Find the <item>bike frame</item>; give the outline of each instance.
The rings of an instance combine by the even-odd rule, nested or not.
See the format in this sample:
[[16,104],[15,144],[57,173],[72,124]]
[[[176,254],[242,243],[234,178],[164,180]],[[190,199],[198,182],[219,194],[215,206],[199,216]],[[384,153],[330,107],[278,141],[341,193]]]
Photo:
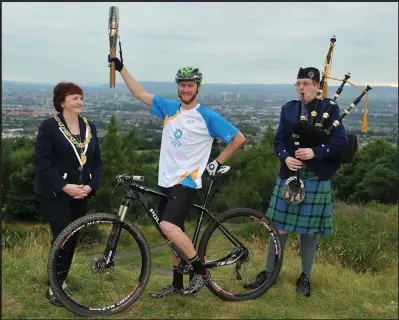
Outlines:
[[[161,197],[167,197],[167,195],[155,190],[143,186],[137,183],[131,182],[128,190],[127,190],[119,208],[118,215],[119,221],[123,222],[132,200],[138,200],[146,210],[152,219],[153,223],[175,255],[189,264],[188,260],[184,255],[165,235],[162,230],[160,223],[160,219],[157,213],[144,195],[146,193]],[[195,249],[199,238],[200,231],[203,221],[204,213],[210,216],[218,225],[218,227],[227,238],[236,246],[238,245],[246,251],[250,251],[219,222],[207,209],[208,200],[215,177],[211,177],[211,179],[202,206],[193,203],[193,207],[201,211],[200,216],[197,222],[192,242]],[[206,262],[204,266],[208,268],[212,268],[217,266],[233,264],[242,257],[245,252],[243,250],[243,253],[239,255],[229,255],[220,259]],[[115,253],[115,249],[121,230],[121,226],[116,226],[114,236],[110,240],[104,253],[107,258],[107,261],[112,261]]]

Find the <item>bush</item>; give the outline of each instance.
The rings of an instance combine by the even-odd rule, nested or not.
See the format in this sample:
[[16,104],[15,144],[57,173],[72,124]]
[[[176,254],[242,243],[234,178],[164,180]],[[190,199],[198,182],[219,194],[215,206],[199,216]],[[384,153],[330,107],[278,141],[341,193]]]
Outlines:
[[397,171],[399,158],[398,155],[398,148],[390,144],[385,139],[375,139],[359,150],[352,163],[343,165],[332,180],[332,186],[334,190],[334,196],[343,201],[355,203],[367,203],[371,201],[376,201],[387,204],[398,204],[398,178]]
[[323,260],[333,262],[339,261],[343,266],[351,268],[359,272],[377,272],[388,267],[397,262],[398,255],[397,251],[398,239],[398,223],[397,206],[391,207],[384,205],[373,203],[365,206],[351,205],[346,205],[341,203],[334,206],[334,214],[335,234],[331,236],[319,236],[319,242],[318,257]]

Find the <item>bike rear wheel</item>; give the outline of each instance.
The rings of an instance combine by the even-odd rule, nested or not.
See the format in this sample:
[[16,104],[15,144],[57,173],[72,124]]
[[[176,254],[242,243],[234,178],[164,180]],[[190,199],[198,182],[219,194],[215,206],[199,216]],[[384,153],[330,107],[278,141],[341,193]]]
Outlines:
[[[225,211],[217,217],[218,221],[248,249],[248,251],[243,250],[241,244],[233,244],[220,229],[218,224],[214,220],[210,223],[204,232],[199,245],[198,254],[199,258],[204,262],[213,266],[209,266],[212,278],[208,285],[209,290],[223,300],[232,301],[238,301],[254,299],[264,294],[273,284],[279,275],[283,259],[280,242],[277,231],[273,228],[264,214],[255,210],[246,208],[238,208]],[[243,285],[250,280],[255,279],[258,274],[264,270],[267,253],[268,244],[267,243],[270,238],[273,244],[274,256],[274,268],[270,276],[255,289],[245,289]]]
[[[148,283],[151,267],[151,256],[149,246],[141,231],[129,221],[120,222],[115,214],[97,213],[85,216],[68,225],[59,235],[53,243],[48,261],[48,276],[50,285],[55,295],[67,309],[76,314],[83,316],[92,316],[118,313],[132,305],[140,296]],[[117,233],[117,225],[121,228],[120,235],[116,243],[114,260],[111,255],[105,256],[106,248]],[[64,279],[68,289],[64,289],[62,285]]]

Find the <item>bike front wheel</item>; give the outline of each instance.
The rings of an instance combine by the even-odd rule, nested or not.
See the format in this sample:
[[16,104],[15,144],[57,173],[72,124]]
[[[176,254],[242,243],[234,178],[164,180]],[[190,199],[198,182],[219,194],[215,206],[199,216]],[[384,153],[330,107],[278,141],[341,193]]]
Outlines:
[[[283,256],[282,255],[280,242],[277,231],[272,227],[265,215],[258,211],[246,208],[229,209],[216,217],[220,224],[229,231],[233,238],[223,232],[216,221],[212,221],[208,226],[204,232],[199,245],[198,254],[199,257],[209,269],[211,273],[211,280],[208,285],[209,290],[223,300],[232,301],[238,301],[254,299],[264,294],[273,284],[276,280],[281,270]],[[267,241],[271,241],[273,253],[273,270],[270,275],[254,289],[245,288],[245,284],[256,278],[259,273],[265,270],[265,264],[269,246]]]
[[55,295],[67,309],[78,315],[89,316],[112,314],[123,311],[133,304],[140,296],[144,290],[149,280],[151,265],[151,257],[149,245],[141,231],[132,223],[128,221],[121,222],[115,214],[97,213],[87,215],[73,222],[64,229],[55,240],[52,246],[48,261],[48,273],[49,283]]

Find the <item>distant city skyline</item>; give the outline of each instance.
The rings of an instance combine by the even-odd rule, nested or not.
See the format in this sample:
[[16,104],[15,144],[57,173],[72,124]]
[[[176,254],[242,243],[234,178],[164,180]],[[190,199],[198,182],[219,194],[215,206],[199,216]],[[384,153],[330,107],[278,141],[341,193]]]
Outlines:
[[[334,51],[331,76],[341,79],[347,71],[352,73],[351,81],[357,85],[386,86],[398,87],[398,3],[307,3],[172,3],[10,3],[2,3],[2,79],[7,80],[54,84],[62,79],[80,84],[105,84],[110,81],[106,58],[109,52],[108,31],[108,12],[110,5],[118,6],[120,11],[120,33],[124,62],[127,68],[138,81],[172,82],[179,66],[195,65],[203,72],[204,84],[289,84],[294,83],[299,67],[314,66],[322,71],[330,37],[336,34],[337,40]],[[118,73],[116,83],[124,83]],[[340,83],[329,80],[332,85]]]

